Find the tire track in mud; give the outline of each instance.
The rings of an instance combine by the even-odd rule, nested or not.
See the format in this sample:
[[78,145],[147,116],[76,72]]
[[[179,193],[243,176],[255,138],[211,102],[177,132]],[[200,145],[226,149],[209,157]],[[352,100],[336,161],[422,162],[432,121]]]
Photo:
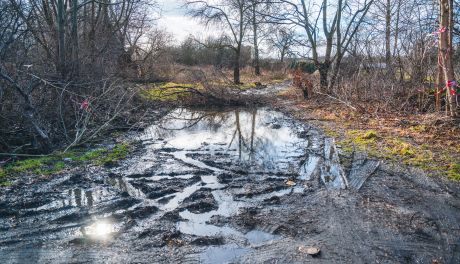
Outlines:
[[[166,263],[223,263],[227,262],[250,263],[369,263],[376,262],[399,263],[413,262],[426,263],[438,258],[446,263],[457,263],[460,257],[456,251],[460,246],[460,216],[458,196],[453,190],[448,191],[424,176],[380,164],[377,168],[373,162],[357,154],[347,171],[340,167],[339,153],[331,141],[312,127],[301,124],[279,113],[265,109],[202,111],[180,110],[171,113],[165,124],[154,125],[137,138],[144,143],[129,160],[115,168],[83,168],[74,172],[0,194],[0,263],[13,263],[32,257],[47,263],[89,262]],[[297,251],[299,246],[318,246],[323,251],[319,257],[313,258]],[[348,179],[353,188],[345,190],[341,189]],[[198,120],[193,127],[186,124]]]

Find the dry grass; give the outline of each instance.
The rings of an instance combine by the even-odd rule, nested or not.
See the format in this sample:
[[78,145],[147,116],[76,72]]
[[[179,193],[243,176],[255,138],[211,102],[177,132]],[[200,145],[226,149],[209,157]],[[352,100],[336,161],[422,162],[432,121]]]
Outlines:
[[320,97],[307,101],[301,99],[301,91],[295,87],[278,94],[278,104],[282,104],[286,109],[300,119],[316,122],[330,136],[335,138],[344,152],[351,152],[355,150],[362,150],[377,158],[392,160],[421,168],[433,174],[445,176],[452,180],[460,180],[460,145],[458,141],[460,133],[460,127],[449,119],[437,114],[421,114],[399,113],[395,111],[374,111],[375,107],[371,104],[361,104],[361,111],[355,111],[345,105],[324,97]]

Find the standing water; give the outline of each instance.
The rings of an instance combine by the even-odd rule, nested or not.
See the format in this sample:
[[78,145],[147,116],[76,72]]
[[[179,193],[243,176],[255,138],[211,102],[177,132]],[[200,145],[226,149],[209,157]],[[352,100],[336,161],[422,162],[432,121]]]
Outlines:
[[24,194],[21,201],[10,201],[4,196],[11,208],[0,210],[0,248],[6,253],[1,257],[10,262],[21,262],[20,256],[27,255],[52,262],[104,259],[109,255],[114,262],[128,251],[133,261],[153,254],[150,258],[160,262],[170,260],[171,256],[160,259],[168,248],[189,245],[194,247],[187,255],[202,262],[217,263],[233,261],[251,252],[253,248],[269,244],[282,238],[276,231],[264,227],[262,223],[250,223],[243,218],[251,215],[251,211],[275,203],[283,196],[301,194],[308,188],[308,183],[320,178],[339,188],[343,187],[340,165],[332,158],[335,148],[324,149],[324,140],[316,130],[292,120],[281,113],[265,109],[237,109],[213,111],[200,111],[179,108],[173,111],[135,137],[142,142],[142,147],[120,166],[102,173],[97,167],[38,184],[34,193]]

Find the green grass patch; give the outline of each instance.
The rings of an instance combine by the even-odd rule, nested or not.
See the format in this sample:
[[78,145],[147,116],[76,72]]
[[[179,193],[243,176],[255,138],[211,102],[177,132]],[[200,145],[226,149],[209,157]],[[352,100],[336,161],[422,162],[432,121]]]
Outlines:
[[131,149],[128,143],[116,144],[112,149],[104,148],[100,148],[91,150],[84,152],[78,152],[76,149],[65,153],[61,152],[57,152],[51,155],[42,157],[20,160],[9,164],[3,168],[0,168],[0,186],[8,186],[12,183],[8,181],[8,179],[20,173],[31,173],[39,175],[52,175],[63,171],[69,167],[87,163],[98,165],[104,165],[115,164],[120,160],[126,158],[129,154]]
[[427,130],[427,129],[426,125],[415,125],[417,126],[413,126],[409,128],[411,131],[416,132],[426,132]]
[[66,164],[62,161],[59,161],[55,163],[47,166],[45,167],[41,167],[34,170],[33,171],[34,174],[43,175],[52,175],[58,173],[62,171],[66,168]]
[[114,147],[113,149],[108,151],[106,155],[104,155],[99,159],[96,162],[97,165],[105,165],[114,164],[120,160],[125,159],[128,155],[130,151],[130,146],[126,143],[122,143],[124,144],[119,144]]
[[450,165],[448,170],[447,173],[448,178],[455,181],[460,181],[460,163],[455,163]]
[[201,84],[197,84],[177,83],[170,82],[166,83],[162,83],[154,84],[153,86],[143,90],[141,94],[143,97],[149,100],[160,101],[166,102],[167,101],[175,101],[183,99],[190,96],[189,89],[203,90],[203,86]]
[[91,150],[78,157],[75,158],[76,161],[84,162],[89,161],[98,160],[102,158],[107,153],[107,149],[105,148],[100,148],[92,150]]
[[8,181],[7,180],[7,175],[6,171],[2,168],[0,168],[0,186],[8,186],[12,184]]
[[248,83],[246,83],[238,85],[237,86],[238,89],[243,90],[247,90],[257,88],[257,87],[256,83],[252,82]]
[[340,145],[342,145],[344,150],[352,151],[355,147],[357,150],[371,152],[376,149],[377,141],[379,137],[376,131],[372,130],[366,131],[355,130],[351,130],[346,132],[345,139],[339,142]]
[[396,155],[403,157],[414,157],[418,151],[414,146],[399,139],[394,139],[390,141],[389,140],[389,145],[388,150],[389,150],[391,154]]
[[13,163],[7,166],[5,169],[8,173],[19,173],[38,170],[41,168],[52,164],[52,163],[56,158],[53,156],[48,156],[46,157],[34,158],[22,160]]

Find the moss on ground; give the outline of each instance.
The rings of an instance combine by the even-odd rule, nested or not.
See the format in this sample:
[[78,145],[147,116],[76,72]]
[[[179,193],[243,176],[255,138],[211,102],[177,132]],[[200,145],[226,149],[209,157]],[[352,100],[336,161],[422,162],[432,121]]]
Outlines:
[[336,138],[340,137],[340,133],[337,131],[329,129],[324,129],[324,131],[327,136]]
[[454,163],[449,166],[449,170],[447,172],[448,178],[455,181],[460,181],[460,163]]
[[257,86],[255,82],[251,82],[249,83],[245,83],[238,85],[237,86],[238,89],[243,90],[247,90],[257,88]]
[[414,132],[426,132],[427,130],[427,129],[426,125],[418,125],[410,127],[410,130]]
[[161,83],[155,84],[151,87],[145,88],[141,94],[144,98],[149,100],[166,102],[171,101],[175,101],[183,99],[190,95],[189,91],[190,89],[203,90],[203,85],[199,84],[177,83],[169,82],[167,83]]
[[389,146],[387,149],[392,155],[396,155],[398,156],[411,158],[415,156],[418,152],[417,148],[410,144],[400,139],[392,139],[394,140],[390,140],[387,142]]
[[[339,145],[341,145],[343,152],[350,153],[354,150],[364,151],[372,153],[376,150],[377,146],[378,135],[376,131],[371,130],[367,131],[354,130],[350,130],[345,133],[345,138],[339,141]],[[329,135],[331,134],[333,133],[329,133]]]
[[[408,165],[420,168],[424,170],[444,174],[451,180],[460,181],[460,164],[454,162],[451,156],[447,155],[440,155],[435,160],[435,153],[432,152],[430,146],[425,144],[419,145],[413,144],[402,138],[386,136],[381,135],[374,130],[348,130],[343,137],[338,143],[345,154],[350,154],[354,151],[365,151],[372,157],[401,162]],[[335,133],[326,133],[330,135]]]
[[114,147],[113,149],[106,152],[105,155],[101,155],[100,158],[96,159],[96,164],[99,165],[107,165],[114,164],[120,160],[125,159],[128,155],[130,151],[130,146],[126,143],[122,143],[124,144],[119,144]]
[[9,164],[3,168],[0,168],[0,186],[9,186],[11,183],[7,180],[18,174],[23,173],[31,173],[39,175],[52,175],[61,172],[70,167],[87,163],[98,165],[108,165],[115,164],[129,155],[131,149],[129,143],[116,144],[113,148],[100,148],[91,150],[84,152],[80,152],[76,150],[65,152],[57,152],[51,155],[35,158],[31,158],[17,161]]
[[0,186],[7,186],[11,185],[11,182],[7,180],[7,175],[6,171],[2,168],[0,168]]
[[98,160],[106,154],[108,150],[105,148],[97,148],[99,149],[94,149],[87,152],[82,155],[75,158],[76,161],[85,162],[87,161]]

